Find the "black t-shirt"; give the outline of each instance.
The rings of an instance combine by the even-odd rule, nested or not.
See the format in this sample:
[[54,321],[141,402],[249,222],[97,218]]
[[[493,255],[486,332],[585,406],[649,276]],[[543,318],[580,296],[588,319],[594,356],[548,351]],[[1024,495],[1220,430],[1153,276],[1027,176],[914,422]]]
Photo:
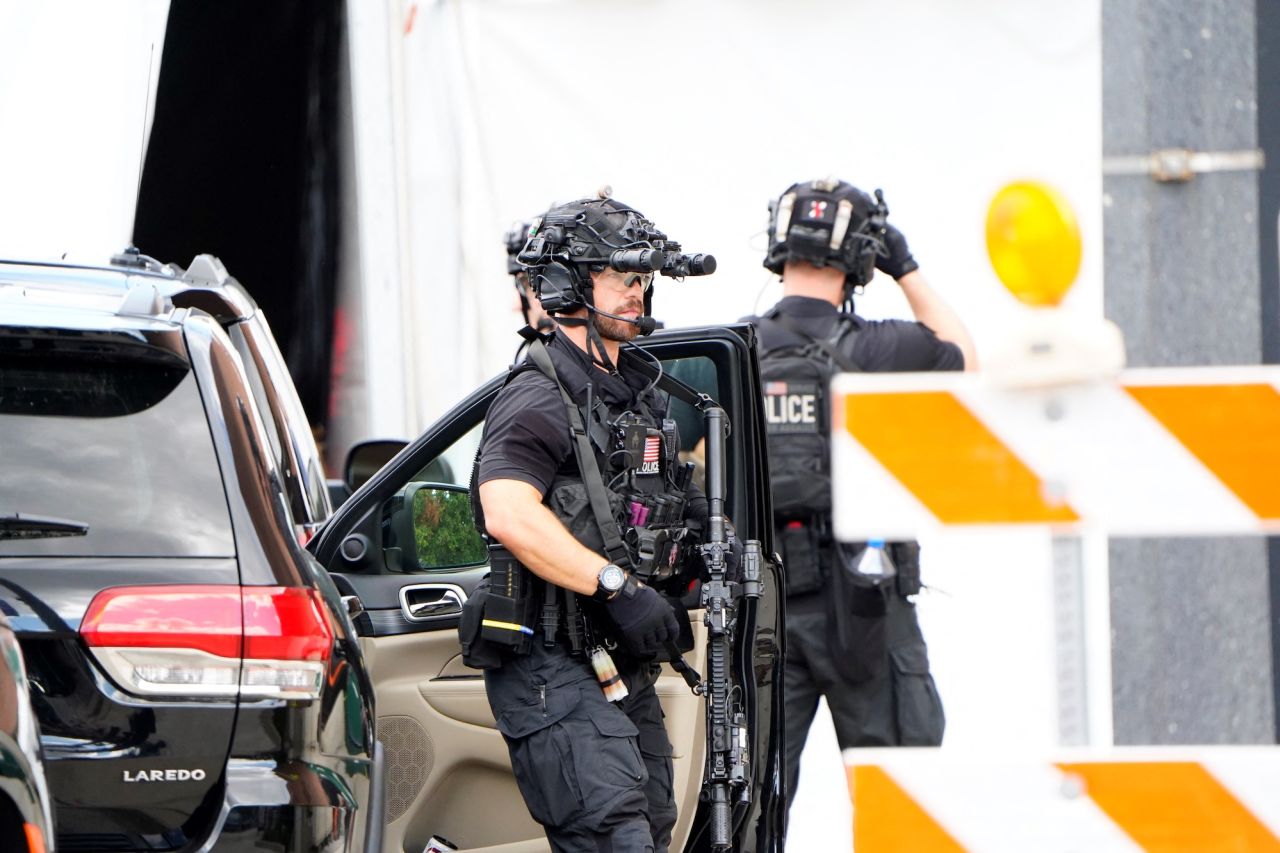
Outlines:
[[[566,408],[562,397],[552,380],[530,364],[501,390],[488,412],[481,449],[477,481],[481,484],[491,480],[508,479],[530,483],[545,497],[558,473],[577,478],[578,471]],[[561,380],[576,399],[583,389],[583,377],[590,377],[594,398],[604,401],[612,409],[626,409],[647,385],[647,379],[636,371],[626,369],[626,359],[621,359],[620,374],[609,374],[592,364],[585,352],[562,335],[554,334],[547,346]],[[655,399],[655,413],[662,413]],[[564,369],[563,364],[577,369]]]
[[[919,322],[898,320],[868,320],[858,316],[845,314],[857,330],[857,334],[846,337],[843,342],[846,352],[852,341],[852,360],[865,372],[947,371],[964,369],[963,354],[957,345],[939,339],[931,329]],[[787,296],[777,303],[777,310],[814,337],[825,340],[834,332],[837,319],[841,314],[835,306],[825,300],[799,296]],[[807,343],[792,332],[774,323],[759,323],[761,348],[767,350],[783,346],[800,345]]]

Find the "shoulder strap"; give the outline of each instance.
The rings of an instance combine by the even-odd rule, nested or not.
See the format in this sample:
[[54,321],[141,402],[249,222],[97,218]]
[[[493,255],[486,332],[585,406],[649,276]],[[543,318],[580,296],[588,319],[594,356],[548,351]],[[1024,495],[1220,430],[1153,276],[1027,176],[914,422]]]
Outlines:
[[840,347],[846,339],[857,335],[858,330],[845,316],[839,316],[834,330],[831,336],[825,340],[815,337],[784,314],[775,311],[765,315],[762,319],[775,323],[797,336],[805,340],[822,352],[835,364],[846,372],[862,372],[861,368],[848,356],[841,352]]
[[618,527],[611,514],[608,499],[603,486],[603,478],[588,439],[588,434],[581,412],[560,381],[552,361],[541,340],[530,343],[528,357],[537,368],[553,381],[560,392],[569,419],[577,464],[596,522],[601,534],[608,560],[626,569],[631,569],[630,557],[619,533]]

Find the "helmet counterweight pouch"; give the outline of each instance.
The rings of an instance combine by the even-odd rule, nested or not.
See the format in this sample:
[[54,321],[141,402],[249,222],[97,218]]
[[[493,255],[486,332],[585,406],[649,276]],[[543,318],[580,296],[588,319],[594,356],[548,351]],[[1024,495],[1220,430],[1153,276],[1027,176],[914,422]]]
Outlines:
[[780,199],[770,204],[769,245],[764,262],[765,268],[780,275],[788,261],[804,261],[819,267],[832,267],[845,273],[846,296],[869,283],[874,274],[877,255],[882,250],[887,212],[881,191],[877,190],[874,198],[846,182],[828,179],[791,185]]

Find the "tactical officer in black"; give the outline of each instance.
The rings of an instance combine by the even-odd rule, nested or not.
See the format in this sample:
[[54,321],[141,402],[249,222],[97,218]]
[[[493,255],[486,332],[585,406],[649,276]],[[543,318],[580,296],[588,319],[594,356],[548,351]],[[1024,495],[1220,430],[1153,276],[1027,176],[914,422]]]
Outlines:
[[526,325],[541,333],[549,332],[555,327],[549,315],[542,309],[540,301],[532,291],[527,270],[518,262],[518,256],[527,242],[531,222],[515,222],[503,237],[507,256],[507,271],[512,278],[520,309]]
[[[776,533],[787,571],[786,733],[788,797],[794,797],[801,751],[821,695],[827,698],[841,747],[940,744],[944,726],[943,710],[928,667],[927,652],[910,597],[921,589],[917,543],[901,542],[881,546],[887,560],[864,545],[840,545],[832,539],[828,383],[833,373],[974,369],[972,341],[957,317],[924,280],[901,232],[886,222],[887,210],[879,190],[874,199],[845,182],[830,179],[794,184],[770,207],[769,250],[763,265],[782,276],[784,298],[763,316],[750,318],[759,328]],[[853,292],[869,282],[877,268],[898,281],[917,321],[868,321],[853,312]]]
[[667,583],[680,584],[687,546],[695,545],[707,502],[689,483],[689,469],[677,462],[678,433],[642,364],[648,356],[623,344],[654,328],[648,314],[653,273],[696,274],[676,245],[634,209],[606,197],[559,205],[535,220],[519,257],[542,304],[558,326],[549,336],[527,329],[528,357],[514,370],[489,411],[474,478],[490,547],[491,584],[469,600],[460,631],[467,662],[485,668],[486,691],[499,729],[508,743],[513,770],[527,806],[556,851],[666,851],[675,821],[671,751],[654,685],[660,668],[654,657],[668,655],[688,633],[688,614],[656,591]]

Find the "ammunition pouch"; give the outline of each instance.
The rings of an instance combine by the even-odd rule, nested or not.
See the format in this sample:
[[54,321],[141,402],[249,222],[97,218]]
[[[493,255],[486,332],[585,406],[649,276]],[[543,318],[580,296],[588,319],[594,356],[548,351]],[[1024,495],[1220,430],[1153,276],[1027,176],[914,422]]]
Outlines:
[[496,669],[502,665],[502,654],[503,646],[481,636],[481,625],[485,608],[489,594],[489,582],[486,578],[476,589],[464,604],[459,627],[459,636],[463,661],[466,666],[477,669]]
[[687,529],[682,526],[661,528],[635,527],[628,529],[624,539],[634,557],[634,572],[640,580],[651,586],[656,586],[680,574],[685,565],[688,554],[687,542],[692,541]]
[[484,600],[479,630],[480,638],[503,648],[509,649],[519,654],[527,653],[532,639],[536,606],[532,586],[532,575],[506,548],[499,545],[490,545],[489,550],[490,573],[488,590]]
[[791,520],[782,523],[776,535],[783,559],[786,583],[786,595],[791,596],[815,593],[823,589],[823,570],[824,536],[816,526],[807,521]]

